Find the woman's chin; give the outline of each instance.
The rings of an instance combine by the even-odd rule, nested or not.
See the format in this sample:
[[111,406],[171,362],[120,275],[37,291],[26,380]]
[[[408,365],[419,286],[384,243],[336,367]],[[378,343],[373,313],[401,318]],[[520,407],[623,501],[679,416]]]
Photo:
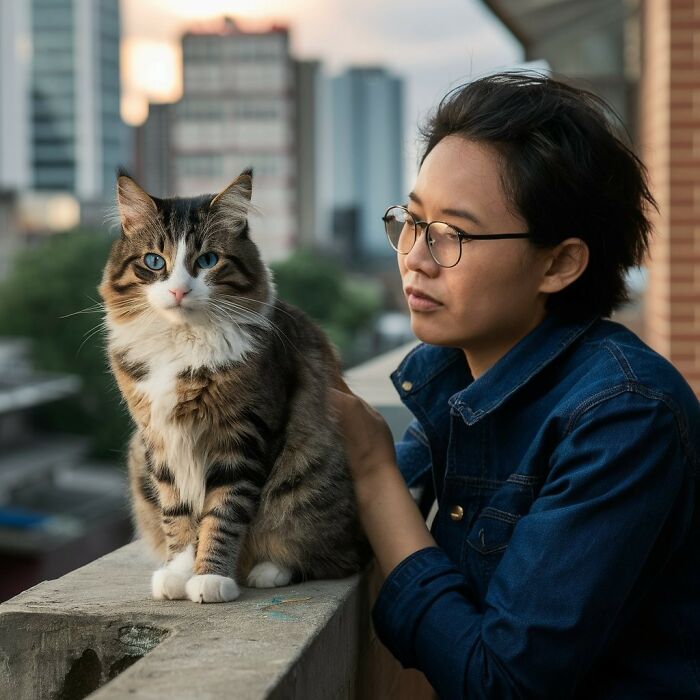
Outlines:
[[423,343],[434,345],[453,345],[454,341],[444,323],[432,322],[428,319],[412,316],[411,319],[411,329],[415,337]]

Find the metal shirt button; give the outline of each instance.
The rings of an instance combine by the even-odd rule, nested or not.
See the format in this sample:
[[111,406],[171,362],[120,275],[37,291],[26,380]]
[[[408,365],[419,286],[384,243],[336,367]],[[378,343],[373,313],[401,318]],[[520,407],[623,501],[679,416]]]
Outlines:
[[402,382],[401,386],[403,390],[408,391],[412,389],[412,382],[408,381],[403,381],[405,382]]
[[464,511],[461,505],[454,505],[451,509],[450,516],[453,521],[460,521],[464,515]]

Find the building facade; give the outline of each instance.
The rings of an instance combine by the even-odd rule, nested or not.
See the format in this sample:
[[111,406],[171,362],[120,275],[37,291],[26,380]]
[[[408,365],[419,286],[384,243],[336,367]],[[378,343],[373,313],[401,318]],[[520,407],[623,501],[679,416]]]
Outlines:
[[328,247],[329,230],[323,217],[322,206],[322,185],[327,173],[327,165],[321,145],[324,114],[323,88],[325,83],[320,62],[313,60],[301,61],[297,59],[294,63],[295,69],[295,146],[297,165],[297,208],[298,244],[304,247]]
[[402,201],[405,196],[403,184],[403,82],[380,67],[354,67],[333,79],[332,92],[333,200],[333,233],[340,241],[346,252],[354,258],[394,258],[393,252],[387,242],[380,219],[388,206]]
[[268,31],[252,32],[242,31],[230,18],[216,30],[186,33],[183,38],[183,97],[174,107],[171,137],[174,192],[180,196],[219,192],[243,170],[252,166],[254,172],[253,203],[261,214],[251,218],[252,235],[266,260],[284,259],[297,245],[298,231],[295,132],[295,92],[294,67],[289,52],[289,36],[286,27],[274,27]]
[[648,343],[674,363],[700,398],[700,50],[700,2],[680,0],[656,0],[643,3],[643,63],[641,91],[641,111],[642,157],[648,167],[652,191],[657,200],[660,212],[655,218],[655,231],[651,248],[645,322]]
[[120,22],[119,0],[31,0],[31,31],[32,51],[31,74],[31,172],[30,185],[32,189],[73,192],[80,200],[97,200],[113,194],[116,167],[124,161],[125,129],[120,117],[120,79],[119,56]]
[[18,190],[28,187],[31,179],[30,164],[30,85],[31,34],[29,4],[24,0],[3,0],[0,5],[0,190]]
[[173,112],[173,107],[172,103],[158,104],[150,103],[149,107],[148,116],[144,123],[134,129],[134,134],[133,175],[141,186],[150,194],[157,197],[169,197],[175,195],[173,176],[170,157],[171,153],[171,139]]

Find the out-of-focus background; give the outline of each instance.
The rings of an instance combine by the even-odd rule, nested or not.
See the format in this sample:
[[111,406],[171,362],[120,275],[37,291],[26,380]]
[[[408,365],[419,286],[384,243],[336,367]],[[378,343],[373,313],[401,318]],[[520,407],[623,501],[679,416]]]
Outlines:
[[146,190],[158,197],[218,192],[246,166],[255,170],[254,202],[263,214],[252,223],[252,236],[275,273],[280,294],[319,321],[340,349],[346,369],[375,358],[413,340],[394,255],[387,243],[379,219],[388,205],[404,201],[417,170],[418,126],[448,89],[492,71],[526,66],[559,73],[605,97],[622,118],[636,148],[649,167],[653,190],[662,208],[649,264],[630,275],[633,301],[614,316],[672,361],[700,394],[700,2],[693,0],[340,0],[332,3],[315,0],[0,0],[0,601],[42,580],[56,577],[128,541],[131,535],[124,483],[124,445],[130,430],[129,417],[107,370],[96,288],[115,230],[110,225],[117,165],[125,165]]

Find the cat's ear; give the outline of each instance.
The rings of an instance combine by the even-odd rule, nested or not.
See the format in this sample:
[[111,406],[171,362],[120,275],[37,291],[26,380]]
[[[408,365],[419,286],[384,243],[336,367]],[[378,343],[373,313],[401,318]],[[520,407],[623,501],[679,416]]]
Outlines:
[[122,229],[126,235],[131,234],[157,213],[157,207],[153,199],[123,170],[119,170],[117,181],[117,200]]
[[250,208],[250,204],[252,193],[252,185],[253,171],[251,167],[245,170],[224,189],[212,199],[211,206],[218,206],[228,208],[234,215],[238,215],[241,218],[245,218]]

